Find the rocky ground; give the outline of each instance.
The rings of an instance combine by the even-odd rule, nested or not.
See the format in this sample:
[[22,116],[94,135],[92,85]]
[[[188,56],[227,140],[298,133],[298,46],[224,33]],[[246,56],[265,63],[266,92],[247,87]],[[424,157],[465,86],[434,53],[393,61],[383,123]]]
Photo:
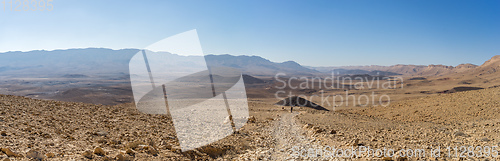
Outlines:
[[266,130],[269,136],[271,136],[272,142],[271,146],[267,147],[260,147],[257,149],[248,151],[244,154],[240,155],[238,159],[243,160],[292,160],[297,159],[306,160],[315,159],[299,155],[300,148],[320,148],[320,141],[315,139],[308,136],[306,130],[302,129],[300,125],[296,121],[294,117],[298,115],[298,112],[290,113],[285,112],[278,115],[278,119],[270,126]]
[[[430,160],[438,159],[445,160],[465,159],[470,160],[495,160],[499,161],[500,157],[486,156],[486,151],[494,152],[483,147],[487,147],[500,146],[500,88],[490,88],[490,89],[462,92],[408,100],[394,103],[387,107],[370,107],[332,112],[312,111],[298,115],[298,120],[305,124],[311,124],[321,130],[313,136],[321,140],[324,145],[335,146],[339,148],[358,148],[362,146],[374,148],[384,148],[398,150],[423,149],[427,152],[427,156],[417,157],[402,157],[394,156],[390,158],[378,157],[369,157],[367,158],[402,160],[406,159],[413,160],[419,159]],[[440,157],[429,156],[431,150],[438,147],[442,150]],[[473,153],[467,154],[471,146],[475,148]],[[455,152],[454,147],[458,148],[458,158]],[[479,152],[479,148],[483,148],[483,153]],[[463,146],[468,149],[459,149]],[[451,151],[446,149],[450,147]]]
[[[270,147],[260,147],[255,150],[251,150],[244,154],[240,155],[239,159],[258,160],[404,160],[500,160],[500,154],[496,151],[500,150],[500,116],[500,88],[492,88],[483,90],[462,92],[407,100],[394,103],[387,107],[370,107],[330,112],[303,108],[298,112],[291,114],[286,108],[277,115],[277,120],[267,130],[268,135],[273,139]],[[357,155],[348,155],[332,149],[355,150]],[[369,153],[368,149],[373,149],[374,153]],[[392,149],[395,153],[390,153]]]
[[[252,114],[258,118],[253,119],[248,123],[240,131],[214,143],[191,151],[181,152],[179,144],[170,118],[163,115],[149,115],[138,112],[133,105],[129,104],[114,106],[92,105],[92,104],[39,100],[16,96],[0,95],[0,149],[0,160],[115,160],[203,160],[235,158],[239,154],[256,147],[269,147],[268,142],[263,140],[270,140],[265,136],[260,134],[267,125],[271,123],[271,119],[264,119],[268,115]],[[250,107],[262,107],[261,103],[249,102]]]
[[[500,87],[480,90],[463,92],[411,99],[393,103],[387,107],[362,107],[355,109],[332,111],[315,110],[304,107],[299,109],[295,108],[292,114],[287,107],[273,105],[269,100],[253,100],[249,102],[251,119],[240,131],[214,143],[191,151],[181,152],[171,120],[168,116],[141,114],[130,104],[107,106],[80,103],[39,100],[15,96],[0,95],[0,160],[346,160],[488,160],[499,160],[499,157],[491,156],[493,146],[500,146]],[[359,149],[366,146],[372,149],[415,150],[425,150],[425,156],[411,157],[399,155],[385,156],[376,151],[371,155],[348,155],[341,151],[331,151],[335,149]],[[491,147],[479,154],[479,149],[473,149],[474,153],[469,153],[469,146],[475,147]],[[440,156],[431,156],[437,147],[440,147]],[[451,147],[450,154],[446,147]],[[409,154],[408,150],[401,154]],[[458,152],[453,151],[456,146]]]

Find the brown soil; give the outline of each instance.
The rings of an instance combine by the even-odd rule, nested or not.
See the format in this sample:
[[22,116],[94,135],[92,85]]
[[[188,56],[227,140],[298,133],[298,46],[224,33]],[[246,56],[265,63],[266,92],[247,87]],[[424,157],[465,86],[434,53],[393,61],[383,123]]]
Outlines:
[[251,115],[255,117],[255,121],[247,124],[237,133],[209,145],[191,151],[181,152],[170,117],[163,115],[155,115],[143,114],[137,111],[134,105],[128,104],[109,106],[80,103],[39,100],[17,96],[0,95],[0,130],[2,134],[0,138],[0,147],[15,153],[6,152],[0,153],[0,159],[6,158],[26,160],[35,156],[47,159],[51,156],[49,160],[68,160],[75,159],[80,160],[91,159],[104,160],[112,158],[116,159],[121,158],[136,160],[181,160],[225,158],[232,158],[248,149],[252,149],[258,146],[271,146],[263,142],[258,142],[257,139],[265,139],[266,135],[260,135],[261,129],[271,122],[272,113],[268,111],[269,105],[253,101],[249,103]]

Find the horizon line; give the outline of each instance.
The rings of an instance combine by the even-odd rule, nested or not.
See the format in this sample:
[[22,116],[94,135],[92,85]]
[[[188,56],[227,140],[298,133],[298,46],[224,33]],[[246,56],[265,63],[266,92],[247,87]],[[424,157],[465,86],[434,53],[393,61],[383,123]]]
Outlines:
[[[479,64],[469,63],[461,63],[457,65],[435,64],[426,64],[428,65],[422,64],[401,64],[401,63],[389,65],[372,64],[364,65],[349,65],[327,66],[318,66],[304,65],[294,60],[289,60],[281,62],[271,60],[262,56],[256,55],[235,55],[227,53],[218,54],[210,53],[205,55],[205,56],[212,55],[221,55],[240,56],[259,57],[270,61],[275,63],[279,63],[290,62],[290,61],[295,62],[300,65],[309,68],[313,67],[314,68],[318,68],[339,67],[360,67],[360,66],[364,67],[369,66],[382,66],[386,67],[402,65],[413,66],[423,66],[440,65],[447,66],[456,67],[460,65],[470,64],[473,65],[480,66]],[[79,49],[81,50],[90,49],[106,49],[115,51],[126,50],[143,50],[139,48],[120,48],[120,49],[105,47],[76,47],[74,48],[69,48],[47,49],[42,49],[24,50],[2,51],[0,51],[0,53],[5,53],[24,52],[22,53],[37,51],[45,51],[50,52],[55,51],[59,51]],[[494,55],[487,60],[484,60],[483,64],[485,62],[498,55]],[[183,56],[184,55],[174,54],[175,55]],[[161,52],[163,51],[158,51]]]

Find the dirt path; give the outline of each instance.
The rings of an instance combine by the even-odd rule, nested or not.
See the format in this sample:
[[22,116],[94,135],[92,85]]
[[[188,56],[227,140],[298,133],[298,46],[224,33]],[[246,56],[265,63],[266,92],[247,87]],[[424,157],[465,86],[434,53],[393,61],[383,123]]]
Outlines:
[[[274,143],[274,147],[260,147],[254,151],[251,151],[240,156],[240,159],[245,160],[252,160],[256,159],[261,160],[294,160],[298,159],[313,160],[316,158],[301,157],[299,154],[300,151],[307,151],[307,149],[311,148],[315,149],[320,148],[319,144],[320,142],[313,138],[306,136],[307,131],[302,128],[296,121],[295,116],[299,114],[297,111],[292,113],[281,113],[279,118],[277,118],[271,128],[270,126],[268,131]],[[302,155],[307,155],[306,153],[302,153]]]

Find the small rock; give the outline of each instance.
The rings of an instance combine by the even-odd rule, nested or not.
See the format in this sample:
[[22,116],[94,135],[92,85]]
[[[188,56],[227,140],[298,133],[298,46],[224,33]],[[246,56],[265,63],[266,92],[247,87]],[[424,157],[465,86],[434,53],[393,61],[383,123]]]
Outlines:
[[139,147],[139,145],[144,145],[146,144],[140,141],[136,141],[128,143],[126,147],[132,149],[137,150],[135,149]]
[[164,148],[168,150],[171,150],[172,149],[172,145],[167,143],[167,144],[164,145]]
[[119,154],[114,158],[118,161],[130,161],[131,159],[127,156],[120,154]]
[[52,136],[51,135],[47,133],[45,133],[41,134],[42,137],[47,138],[52,138]]
[[45,159],[44,158],[44,156],[40,153],[36,151],[32,150],[31,150],[27,152],[26,157],[30,159],[42,161],[41,160]]
[[307,124],[303,126],[303,128],[308,129],[308,128],[312,128],[314,126],[311,124]]
[[5,153],[8,157],[22,157],[22,155],[20,155],[11,151],[10,149],[6,148],[1,148],[1,151]]
[[382,160],[388,161],[392,161],[392,158],[390,157],[383,157]]
[[351,141],[351,146],[358,146],[359,144],[359,139],[353,139],[355,140]]
[[103,161],[109,161],[113,160],[113,159],[107,156],[102,157],[100,160]]
[[107,142],[107,140],[105,139],[99,139],[97,142],[102,144],[106,144]]
[[181,148],[177,146],[175,146],[171,148],[171,151],[174,152],[180,153],[181,152]]
[[47,158],[54,158],[55,156],[55,154],[53,153],[48,153],[46,154],[45,154]]
[[93,133],[98,136],[104,136],[108,135],[108,132],[106,131],[100,131]]
[[407,157],[403,157],[397,156],[396,158],[395,156],[395,161],[404,161],[408,160]]
[[248,122],[251,123],[255,123],[256,122],[256,118],[254,116],[250,116],[248,119]]
[[108,144],[110,145],[114,145],[121,144],[121,141],[117,140],[112,140],[114,139],[110,140]]
[[465,137],[468,135],[460,131],[458,131],[453,134],[456,136],[461,136]]
[[105,156],[106,155],[105,151],[101,148],[100,147],[96,147],[94,151],[94,154],[101,156]]
[[129,149],[127,149],[126,152],[126,154],[133,156],[135,155],[135,152],[133,150]]
[[8,158],[6,158],[1,161],[12,161]]
[[153,147],[149,147],[146,149],[146,153],[154,156],[157,156],[159,152],[154,148]]
[[332,130],[331,129],[330,134],[337,134],[337,131],[336,130]]
[[81,155],[86,158],[91,159],[93,158],[92,152],[90,151],[86,151]]
[[486,138],[482,138],[481,141],[485,142],[492,141],[490,139]]
[[444,131],[442,132],[449,130],[447,128],[443,127],[444,128],[439,128],[438,131]]
[[222,148],[212,146],[208,145],[209,146],[205,146],[199,149],[201,150],[198,151],[205,153],[213,158],[215,158],[223,154],[224,153],[224,149]]
[[2,136],[7,136],[7,135],[6,131],[1,131],[0,134]]
[[313,133],[316,134],[323,132],[323,129],[322,129],[318,127],[314,127],[313,129]]

